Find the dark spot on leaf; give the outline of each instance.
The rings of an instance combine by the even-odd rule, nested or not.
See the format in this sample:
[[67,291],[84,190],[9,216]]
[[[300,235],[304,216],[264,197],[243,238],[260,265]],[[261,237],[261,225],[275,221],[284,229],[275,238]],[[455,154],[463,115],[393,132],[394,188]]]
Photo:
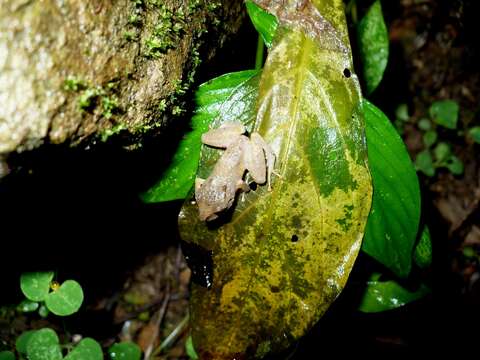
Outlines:
[[300,216],[293,216],[292,219],[292,227],[297,228],[295,229],[300,229],[302,226],[302,222]]
[[297,242],[299,238],[298,237],[296,234],[294,234],[291,239],[292,242]]
[[280,290],[281,289],[277,286],[271,286],[270,289],[272,293],[278,293]]
[[347,68],[345,68],[343,72],[343,73],[346,78],[350,78],[351,74],[351,71]]
[[252,191],[256,191],[257,187],[257,183],[253,182],[249,183],[249,186]]

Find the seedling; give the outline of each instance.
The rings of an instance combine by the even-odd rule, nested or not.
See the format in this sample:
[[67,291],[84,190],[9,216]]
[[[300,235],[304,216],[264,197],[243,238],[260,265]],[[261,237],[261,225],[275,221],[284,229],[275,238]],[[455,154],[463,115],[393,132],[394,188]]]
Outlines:
[[445,168],[455,175],[460,175],[464,172],[463,162],[451,151],[451,145],[443,141],[437,142],[439,138],[437,130],[438,126],[451,130],[456,129],[458,120],[458,104],[451,100],[441,100],[433,103],[429,110],[430,118],[422,118],[418,123],[418,128],[423,131],[423,141],[425,149],[417,154],[415,162],[417,170],[422,172],[426,175],[430,177],[434,176],[438,168]]
[[[27,300],[20,303],[20,308],[29,312],[34,311],[41,308],[42,302],[48,310],[58,316],[67,316],[77,312],[81,305],[84,297],[82,288],[75,280],[67,280],[61,285],[53,281],[54,276],[53,272],[33,272],[31,273],[25,273],[21,275],[20,283],[21,289]],[[45,309],[42,309],[42,314],[45,314]]]
[[[20,287],[27,299],[21,302],[17,309],[23,312],[29,312],[38,311],[39,315],[45,317],[49,311],[59,316],[68,316],[78,311],[83,301],[83,291],[80,285],[74,280],[68,280],[61,284],[53,280],[54,272],[34,272],[21,274]],[[21,359],[38,360],[104,360],[102,349],[98,342],[90,338],[84,338],[77,345],[71,344],[60,345],[59,339],[55,331],[49,327],[37,330],[30,330],[23,333],[16,340],[15,347]],[[112,345],[108,351],[110,359],[141,360],[141,350],[136,344],[129,342],[123,342]],[[2,351],[0,355],[0,360],[15,360],[15,354],[10,351]],[[71,349],[66,355],[62,349]]]

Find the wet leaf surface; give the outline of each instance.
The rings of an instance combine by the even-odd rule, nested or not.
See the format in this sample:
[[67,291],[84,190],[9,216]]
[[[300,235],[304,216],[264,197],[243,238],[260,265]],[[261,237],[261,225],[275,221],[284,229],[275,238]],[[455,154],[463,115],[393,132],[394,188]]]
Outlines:
[[[353,73],[350,54],[346,49],[348,42],[342,6],[321,10],[329,14],[328,21],[310,4],[299,13],[292,13],[294,6],[288,10],[271,9],[285,26],[278,33],[262,74],[256,118],[248,108],[252,130],[259,132],[270,145],[277,156],[275,169],[278,175],[274,177],[271,192],[264,185],[237,199],[235,208],[214,225],[199,221],[197,206],[188,199],[179,216],[180,231],[183,239],[212,251],[213,265],[213,283],[210,290],[193,283],[191,301],[193,341],[200,358],[228,359],[261,357],[269,352],[284,349],[301,336],[319,319],[344,286],[359,249],[371,201],[371,184],[366,162],[366,151],[358,81]],[[217,149],[202,151],[198,177],[207,177],[220,153]],[[338,30],[320,40],[317,29],[303,26],[313,19]]]

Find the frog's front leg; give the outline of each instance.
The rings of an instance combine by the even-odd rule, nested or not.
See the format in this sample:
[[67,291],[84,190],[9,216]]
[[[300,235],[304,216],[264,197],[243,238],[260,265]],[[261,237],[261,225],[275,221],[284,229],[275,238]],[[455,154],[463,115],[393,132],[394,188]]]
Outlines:
[[261,184],[267,182],[269,191],[271,189],[271,174],[272,174],[275,162],[275,156],[269,145],[264,140],[258,133],[252,133],[250,140],[244,151],[245,167],[256,183]]
[[237,122],[228,122],[223,124],[218,128],[210,130],[202,135],[201,139],[204,144],[215,147],[222,148],[228,148],[231,144],[237,140],[239,136],[245,133],[245,127],[241,123]]

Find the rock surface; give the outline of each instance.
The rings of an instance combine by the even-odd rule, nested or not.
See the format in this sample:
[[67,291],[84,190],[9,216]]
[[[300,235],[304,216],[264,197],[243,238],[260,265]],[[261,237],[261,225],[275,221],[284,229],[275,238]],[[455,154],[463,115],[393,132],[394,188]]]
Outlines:
[[195,71],[201,59],[213,56],[215,51],[227,37],[237,31],[243,16],[243,3],[239,0],[230,0],[219,2],[192,0],[187,1],[129,0],[86,1],[68,0],[0,0],[0,157],[9,153],[31,150],[45,143],[87,146],[98,140],[106,140],[109,136],[123,132],[133,145],[140,135],[162,130],[171,117],[183,113],[182,96],[194,79]]

